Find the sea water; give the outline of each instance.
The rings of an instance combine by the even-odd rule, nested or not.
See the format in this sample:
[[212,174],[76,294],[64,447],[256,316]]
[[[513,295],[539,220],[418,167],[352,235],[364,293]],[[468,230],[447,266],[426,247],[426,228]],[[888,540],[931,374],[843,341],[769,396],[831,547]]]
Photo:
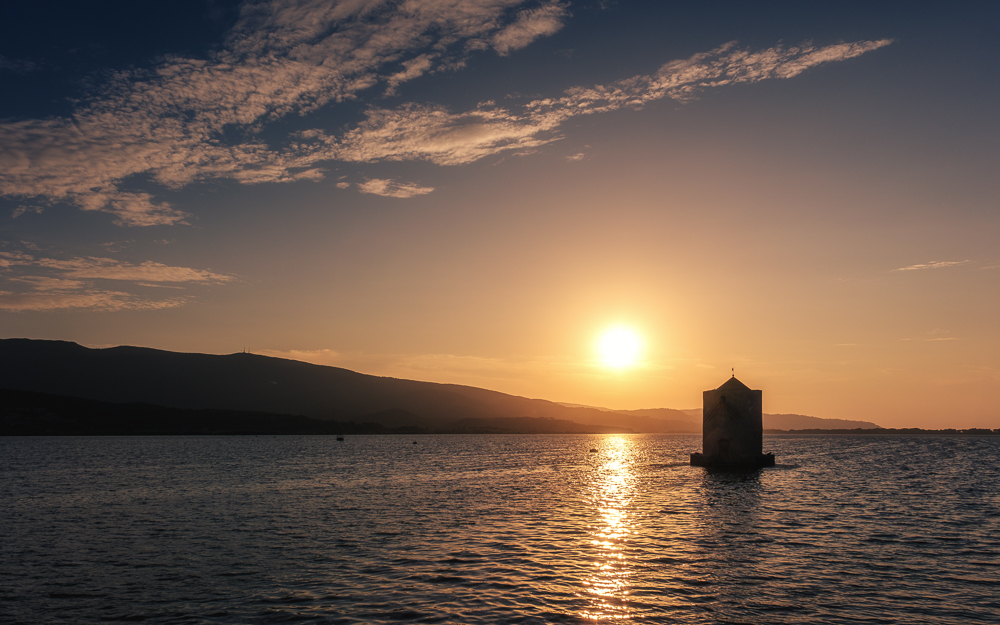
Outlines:
[[259,437],[52,437],[0,439],[0,622],[7,623],[567,623],[1000,623],[1000,437],[765,436],[765,451],[776,452],[778,466],[747,473],[720,473],[688,466],[687,454],[700,448],[700,437],[684,435],[445,435],[433,436]]

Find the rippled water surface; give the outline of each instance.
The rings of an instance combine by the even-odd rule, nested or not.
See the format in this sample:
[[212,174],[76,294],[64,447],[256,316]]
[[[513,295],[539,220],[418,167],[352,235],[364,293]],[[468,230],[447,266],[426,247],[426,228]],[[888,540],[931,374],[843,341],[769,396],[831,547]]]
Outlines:
[[0,623],[145,622],[155,623],[396,622],[459,623],[638,622],[673,623],[1000,623],[1000,439],[988,437],[765,437],[765,448],[776,452],[780,466],[746,474],[713,473],[687,465],[687,454],[701,446],[697,436],[646,435],[450,436],[280,437],[0,438]]

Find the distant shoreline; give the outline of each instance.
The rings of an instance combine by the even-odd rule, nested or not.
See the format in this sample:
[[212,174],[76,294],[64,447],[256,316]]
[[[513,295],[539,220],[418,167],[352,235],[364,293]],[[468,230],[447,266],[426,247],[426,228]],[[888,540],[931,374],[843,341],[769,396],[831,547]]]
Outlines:
[[1000,428],[996,429],[979,428],[957,429],[951,428],[938,430],[915,428],[889,428],[867,429],[858,428],[854,429],[818,429],[784,430],[766,429],[763,434],[780,435],[850,435],[883,436],[888,435],[901,436],[1000,436]]
[[[384,435],[453,434],[619,434],[641,433],[701,436],[701,431],[650,432],[598,424],[585,424],[569,420],[522,416],[482,418],[468,417],[425,423],[390,425],[366,420],[364,416],[356,420],[328,420],[293,414],[246,410],[176,408],[146,403],[116,403],[75,397],[0,388],[0,436],[83,436],[276,435]],[[1000,429],[977,428],[930,430],[915,428],[855,428],[851,429],[831,429],[763,430],[768,436],[1000,436]]]

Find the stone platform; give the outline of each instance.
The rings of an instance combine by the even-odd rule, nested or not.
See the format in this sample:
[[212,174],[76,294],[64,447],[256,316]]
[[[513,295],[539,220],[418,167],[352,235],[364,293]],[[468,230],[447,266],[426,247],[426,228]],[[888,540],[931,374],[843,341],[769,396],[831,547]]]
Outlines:
[[718,456],[701,454],[702,453],[692,453],[690,456],[690,462],[691,466],[697,466],[738,470],[754,469],[764,467],[771,467],[775,466],[775,457],[773,453],[762,454],[756,458],[733,460],[735,459],[723,459]]

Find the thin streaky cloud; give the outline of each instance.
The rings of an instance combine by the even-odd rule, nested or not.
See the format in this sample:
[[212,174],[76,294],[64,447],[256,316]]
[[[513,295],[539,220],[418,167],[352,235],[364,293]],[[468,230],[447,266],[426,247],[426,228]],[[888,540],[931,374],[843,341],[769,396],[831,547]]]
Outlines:
[[0,253],[0,260],[4,261],[3,267],[28,266],[53,270],[68,278],[75,279],[99,279],[124,281],[217,283],[234,280],[233,276],[209,271],[183,267],[171,266],[151,261],[133,264],[113,259],[96,257],[76,258],[66,260],[51,258],[36,258],[26,254],[16,253]]
[[182,290],[186,287],[175,284],[156,283],[146,282],[134,282],[138,286],[162,289],[171,289]]
[[532,149],[559,139],[558,128],[566,120],[582,115],[609,112],[626,108],[640,108],[651,102],[666,98],[689,102],[705,89],[732,84],[793,77],[819,64],[852,58],[890,44],[891,39],[820,47],[808,45],[788,47],[780,46],[757,52],[738,48],[735,43],[726,44],[708,53],[701,53],[684,60],[667,63],[654,75],[634,77],[607,85],[570,89],[562,97],[536,99],[517,109],[499,107],[490,101],[466,112],[452,113],[442,106],[409,104],[393,109],[370,108],[364,121],[338,139],[317,129],[300,134],[304,144],[311,141],[315,151],[313,158],[362,162],[424,160],[441,165],[467,164],[494,154]]
[[958,341],[959,339],[955,337],[926,337],[917,339],[909,338],[901,338],[896,340],[901,341],[912,341],[931,342],[954,341]]
[[0,269],[21,265],[31,264],[34,260],[32,256],[23,252],[0,252]]
[[190,299],[184,297],[152,300],[138,297],[129,293],[117,291],[75,292],[54,292],[36,291],[23,293],[0,292],[0,310],[12,312],[36,312],[75,309],[86,309],[103,312],[114,312],[126,310],[154,310],[181,306]]
[[370,179],[357,185],[360,191],[364,193],[396,198],[407,198],[430,193],[435,189],[432,187],[424,187],[414,184],[397,182],[389,179]]
[[26,276],[11,278],[11,280],[28,284],[35,291],[62,291],[78,289],[86,285],[82,280],[76,280],[44,276]]
[[937,269],[962,265],[972,262],[969,260],[964,260],[960,261],[933,261],[926,263],[912,265],[895,269],[894,271],[909,271],[929,269]]
[[[151,310],[180,306],[192,300],[191,295],[163,298],[122,290],[131,286],[182,289],[187,285],[214,285],[236,280],[233,276],[205,270],[174,266],[148,261],[137,264],[97,257],[64,259],[37,257],[21,252],[0,252],[0,277],[10,288],[0,293],[0,310],[19,312],[71,309],[86,309],[98,311]],[[115,289],[101,288],[99,280],[118,282]]]

